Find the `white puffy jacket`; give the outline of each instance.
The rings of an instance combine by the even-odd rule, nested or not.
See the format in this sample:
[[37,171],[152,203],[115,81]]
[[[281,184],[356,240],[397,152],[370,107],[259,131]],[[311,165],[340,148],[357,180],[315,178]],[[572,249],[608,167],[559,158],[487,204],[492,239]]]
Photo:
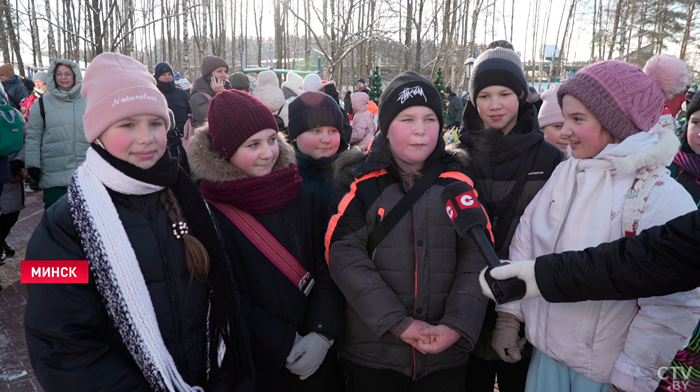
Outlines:
[[[565,364],[580,374],[600,383],[611,383],[628,392],[654,391],[659,382],[658,369],[663,366],[669,366],[677,351],[685,347],[700,317],[700,288],[691,291],[660,297],[645,298],[634,301],[590,301],[575,303],[551,303],[539,298],[497,306],[497,311],[511,313],[525,323],[526,338],[539,350],[558,362]],[[622,211],[637,168],[662,164],[674,155],[677,148],[672,132],[660,132],[661,137],[646,132],[629,137],[619,144],[610,144],[597,157],[606,156],[616,167],[607,178],[606,186],[595,189],[586,197],[580,192],[590,172],[576,172],[577,191],[567,190],[562,179],[572,173],[571,168],[580,160],[572,158],[560,164],[550,179],[525,210],[510,246],[510,260],[531,260],[543,254],[581,249],[598,244],[590,242],[593,237],[605,243],[622,237]],[[691,197],[683,187],[666,174],[659,178],[647,199],[637,232],[666,222],[696,209]],[[551,225],[557,207],[566,211],[562,226]],[[591,227],[589,215],[599,215],[599,224]],[[611,208],[609,219],[607,212],[597,213],[602,208]],[[611,196],[607,201],[601,199],[600,194]],[[624,163],[630,170],[619,170]],[[573,202],[570,194],[577,192]],[[626,153],[640,151],[630,155]]]

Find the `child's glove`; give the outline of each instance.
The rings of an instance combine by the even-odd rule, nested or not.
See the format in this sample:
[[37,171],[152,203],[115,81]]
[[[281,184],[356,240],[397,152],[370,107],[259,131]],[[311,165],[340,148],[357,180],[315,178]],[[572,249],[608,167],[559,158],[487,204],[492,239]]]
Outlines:
[[525,345],[527,339],[519,337],[520,325],[520,321],[512,314],[505,312],[498,312],[498,316],[493,333],[491,345],[503,361],[510,363],[518,362],[521,358],[521,351]]
[[304,380],[313,374],[320,366],[325,358],[326,354],[332,343],[325,337],[315,332],[311,332],[296,342],[286,360],[286,368],[291,372],[300,376],[300,380]]

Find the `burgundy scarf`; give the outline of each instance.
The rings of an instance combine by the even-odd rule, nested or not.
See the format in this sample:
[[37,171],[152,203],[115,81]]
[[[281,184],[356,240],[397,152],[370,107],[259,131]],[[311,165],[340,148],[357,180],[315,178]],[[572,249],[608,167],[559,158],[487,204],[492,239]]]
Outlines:
[[694,153],[690,153],[686,152],[681,149],[674,158],[673,162],[675,163],[686,172],[687,172],[695,177],[695,181],[700,184],[699,177],[700,179],[700,155]]
[[291,164],[288,168],[275,171],[260,177],[251,177],[220,183],[209,182],[205,180],[200,182],[199,189],[206,200],[229,204],[253,215],[262,215],[278,211],[296,197],[298,189],[302,185],[302,180],[295,165]]

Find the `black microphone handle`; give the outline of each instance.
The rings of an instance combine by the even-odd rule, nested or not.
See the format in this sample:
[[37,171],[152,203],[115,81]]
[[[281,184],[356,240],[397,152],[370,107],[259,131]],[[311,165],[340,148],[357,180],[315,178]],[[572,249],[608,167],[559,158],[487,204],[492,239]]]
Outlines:
[[487,238],[483,231],[482,227],[480,225],[476,225],[468,229],[468,234],[476,244],[479,250],[485,261],[489,267],[494,268],[502,264],[490,242]]

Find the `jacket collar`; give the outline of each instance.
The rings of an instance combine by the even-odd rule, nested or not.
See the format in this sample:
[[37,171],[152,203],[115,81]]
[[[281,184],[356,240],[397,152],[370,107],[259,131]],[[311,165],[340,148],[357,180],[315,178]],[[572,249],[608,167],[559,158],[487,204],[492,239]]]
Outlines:
[[518,119],[514,129],[505,136],[501,129],[485,128],[476,108],[469,100],[464,111],[462,125],[459,135],[460,142],[477,151],[491,155],[493,164],[498,164],[512,159],[520,155],[544,139],[544,135],[539,126],[534,105],[528,102],[521,104],[518,111]]

